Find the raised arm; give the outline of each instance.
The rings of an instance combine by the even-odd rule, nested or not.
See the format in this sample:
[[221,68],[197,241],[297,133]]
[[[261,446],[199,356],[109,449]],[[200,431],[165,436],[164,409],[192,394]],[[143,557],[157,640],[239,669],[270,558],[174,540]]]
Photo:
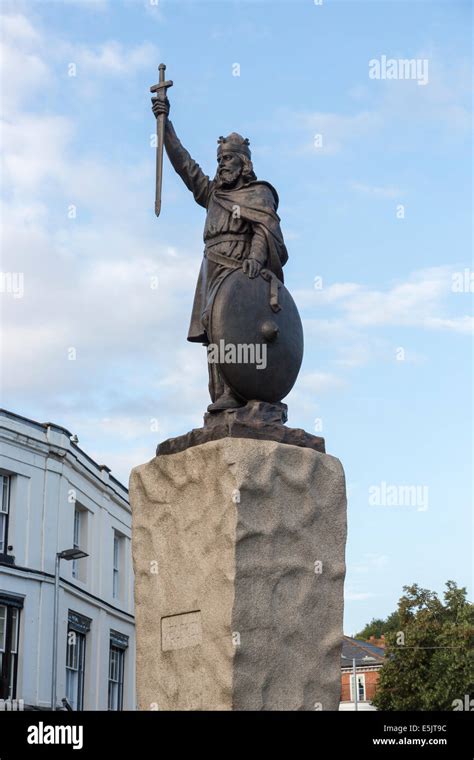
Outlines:
[[[164,141],[167,154],[172,165],[175,170],[181,178],[188,189],[192,192],[197,203],[207,209],[210,186],[211,182],[208,176],[204,174],[198,163],[194,161],[188,152],[181,143],[170,120],[166,117],[165,128],[165,137]],[[169,114],[169,104],[168,100],[162,101],[152,97],[152,109],[156,117],[161,113]]]

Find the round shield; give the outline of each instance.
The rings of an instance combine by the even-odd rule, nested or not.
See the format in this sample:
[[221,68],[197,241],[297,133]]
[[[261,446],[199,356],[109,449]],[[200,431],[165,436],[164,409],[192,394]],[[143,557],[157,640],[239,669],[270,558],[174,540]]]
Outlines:
[[[298,310],[290,294],[283,284],[275,278],[273,284],[261,275],[251,279],[239,269],[230,273],[219,287],[212,306],[210,325],[211,346],[209,347],[208,360],[216,362],[224,378],[233,391],[246,400],[255,399],[272,403],[280,401],[290,392],[296,380],[303,358],[303,332]],[[277,294],[280,310],[276,311],[271,306],[271,294]]]

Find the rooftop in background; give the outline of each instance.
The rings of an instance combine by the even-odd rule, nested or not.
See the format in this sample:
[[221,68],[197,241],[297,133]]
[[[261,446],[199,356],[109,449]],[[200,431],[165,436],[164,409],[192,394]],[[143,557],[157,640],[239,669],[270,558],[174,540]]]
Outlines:
[[[39,422],[9,411],[5,409],[0,409],[0,428],[6,427],[2,422],[2,418],[10,420],[14,423],[31,426],[32,430],[32,437],[34,437],[33,429],[44,435],[45,441],[63,450],[65,454],[69,450],[74,457],[82,459],[82,464],[93,474],[102,481],[107,481],[112,488],[128,503],[128,489],[117,479],[112,475],[110,469],[104,464],[100,464],[93,459],[76,444],[77,436],[73,435],[70,431],[63,427],[51,422]],[[118,492],[115,487],[119,488]]]
[[362,640],[344,636],[343,641],[341,661],[341,667],[353,668],[353,660],[356,659],[356,667],[360,667],[374,665],[381,665],[384,661],[385,653],[383,648]]

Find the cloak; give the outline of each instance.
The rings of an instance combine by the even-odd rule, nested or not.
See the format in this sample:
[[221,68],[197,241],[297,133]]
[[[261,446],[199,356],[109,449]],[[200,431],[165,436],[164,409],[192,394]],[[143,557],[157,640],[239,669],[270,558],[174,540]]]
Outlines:
[[[279,199],[276,191],[268,182],[255,180],[238,189],[229,189],[217,188],[214,182],[210,182],[207,208],[212,200],[228,212],[231,217],[237,207],[239,211],[239,217],[250,224],[253,231],[262,233],[266,242],[266,259],[264,267],[272,272],[283,284],[284,280],[282,268],[289,258],[280,227],[280,219],[277,213]],[[212,308],[212,302],[221,281],[232,270],[209,261],[204,254],[194,299],[191,321],[187,339],[191,342],[207,342],[208,338],[203,321],[203,315]],[[252,245],[251,241],[245,258],[252,255]],[[207,239],[206,244],[212,242]]]

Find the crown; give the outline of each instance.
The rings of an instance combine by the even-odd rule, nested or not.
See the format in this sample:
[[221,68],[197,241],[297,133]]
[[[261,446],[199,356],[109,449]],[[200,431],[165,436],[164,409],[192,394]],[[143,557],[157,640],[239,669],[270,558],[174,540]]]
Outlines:
[[225,149],[225,150],[246,155],[250,160],[251,154],[249,146],[249,139],[243,137],[237,133],[233,132],[226,137],[220,136],[218,139],[218,153]]

